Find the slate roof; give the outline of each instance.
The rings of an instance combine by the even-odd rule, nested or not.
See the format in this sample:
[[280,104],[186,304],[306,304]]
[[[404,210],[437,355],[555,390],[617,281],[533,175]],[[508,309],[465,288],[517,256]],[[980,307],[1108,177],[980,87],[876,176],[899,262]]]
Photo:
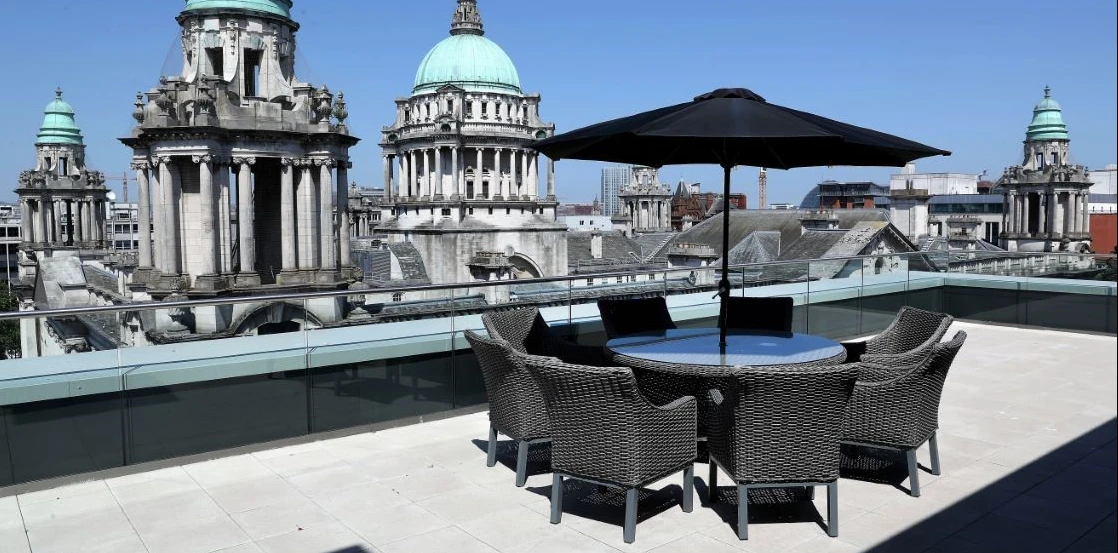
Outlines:
[[396,243],[386,244],[389,249],[399,262],[402,274],[401,280],[412,282],[418,282],[429,283],[430,281],[422,257],[414,245],[409,242]]
[[731,264],[758,263],[768,262],[778,259],[781,251],[781,234],[777,231],[756,231],[751,233],[743,240],[732,248],[729,255]]
[[[620,231],[601,232],[602,240],[602,260],[614,260],[626,263],[636,263],[642,251],[639,243],[627,237]],[[585,262],[595,260],[591,253],[591,232],[570,232],[567,234],[568,240],[568,265],[574,267],[580,262]]]
[[[738,245],[751,233],[758,231],[772,231],[780,233],[780,245],[785,248],[800,237],[802,228],[800,218],[807,212],[799,210],[730,210],[730,244]],[[705,220],[684,232],[677,234],[670,243],[684,243],[705,244],[722,253],[722,217],[718,216]],[[888,211],[873,209],[845,209],[828,212],[838,220],[839,228],[848,229],[862,221],[888,221]]]
[[661,232],[657,233],[643,233],[635,237],[634,240],[643,247],[644,260],[648,260],[655,257],[664,257],[665,254],[660,253],[668,243],[677,233],[673,232]]

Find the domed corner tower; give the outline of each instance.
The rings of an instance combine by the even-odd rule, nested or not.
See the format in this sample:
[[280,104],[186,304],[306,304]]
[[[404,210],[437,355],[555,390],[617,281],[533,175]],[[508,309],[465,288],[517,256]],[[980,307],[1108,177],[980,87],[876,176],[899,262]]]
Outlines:
[[[436,44],[420,62],[410,97],[397,99],[395,121],[382,129],[384,192],[380,232],[387,233],[390,242],[411,241],[422,254],[432,283],[449,283],[517,276],[558,276],[567,274],[566,227],[557,222],[553,162],[548,159],[546,192],[540,193],[539,154],[529,147],[534,141],[554,135],[554,124],[542,122],[539,115],[540,94],[523,94],[516,66],[502,48],[487,38],[476,0],[457,0],[448,37]],[[477,263],[478,259],[500,259],[502,267],[492,271],[492,263]]]
[[1068,130],[1062,118],[1061,106],[1051,97],[1051,89],[1046,85],[1043,98],[1035,105],[1024,143],[1024,158],[1020,165],[1008,167],[998,182],[1004,192],[1003,228],[1001,246],[1009,251],[1090,251],[1091,242],[1088,209],[1090,183],[1086,166],[1071,165]]
[[[105,215],[109,197],[102,172],[90,170],[86,165],[84,140],[76,121],[73,107],[63,99],[61,89],[55,91],[55,99],[46,106],[43,120],[35,144],[37,154],[35,169],[20,172],[16,193],[20,202],[22,214],[22,258],[26,261],[58,256],[106,250]],[[34,263],[21,263],[21,271],[34,271]],[[35,275],[22,274],[24,282]]]
[[337,289],[352,281],[356,272],[350,258],[348,218],[333,216],[337,205],[344,215],[348,192],[349,149],[359,141],[348,134],[344,96],[299,80],[295,72],[296,33],[300,26],[291,18],[292,0],[187,0],[177,20],[181,27],[183,63],[181,74],[160,77],[159,86],[137,97],[133,114],[137,124],[123,143],[132,148],[139,194],[139,219],[152,221],[152,229],[142,225],[133,291],[158,300],[179,291],[191,296],[207,296],[226,292],[250,294],[270,289]]

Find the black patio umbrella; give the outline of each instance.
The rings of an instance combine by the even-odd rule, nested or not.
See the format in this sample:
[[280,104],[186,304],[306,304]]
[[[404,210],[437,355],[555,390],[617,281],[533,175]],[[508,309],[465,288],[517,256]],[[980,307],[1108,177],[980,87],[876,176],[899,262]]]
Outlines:
[[727,301],[730,291],[728,264],[730,174],[733,167],[741,165],[784,169],[815,166],[903,166],[912,160],[935,155],[950,155],[950,152],[884,133],[773,104],[748,89],[721,89],[696,97],[693,101],[599,123],[536,142],[531,147],[553,159],[582,159],[652,166],[714,163],[724,168],[722,277],[719,286],[721,304],[719,321],[721,345],[725,346]]

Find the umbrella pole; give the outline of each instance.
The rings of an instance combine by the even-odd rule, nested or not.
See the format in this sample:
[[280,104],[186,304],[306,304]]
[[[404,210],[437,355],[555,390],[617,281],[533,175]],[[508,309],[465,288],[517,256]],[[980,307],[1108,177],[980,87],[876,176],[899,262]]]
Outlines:
[[730,249],[729,240],[730,205],[731,177],[732,166],[723,164],[724,174],[724,182],[722,242],[723,246],[722,265],[722,276],[719,284],[720,306],[719,320],[720,338],[720,350],[724,353],[726,348],[727,340],[727,329],[728,299],[730,294],[729,267],[728,253]]

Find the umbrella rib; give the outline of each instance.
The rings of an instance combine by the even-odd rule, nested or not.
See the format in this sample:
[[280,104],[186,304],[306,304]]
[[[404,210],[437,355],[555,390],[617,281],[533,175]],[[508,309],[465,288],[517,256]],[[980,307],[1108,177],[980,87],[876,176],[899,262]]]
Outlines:
[[779,165],[773,165],[769,167],[787,167],[782,158],[771,146],[768,139],[762,137],[762,141],[772,157],[777,161]]

